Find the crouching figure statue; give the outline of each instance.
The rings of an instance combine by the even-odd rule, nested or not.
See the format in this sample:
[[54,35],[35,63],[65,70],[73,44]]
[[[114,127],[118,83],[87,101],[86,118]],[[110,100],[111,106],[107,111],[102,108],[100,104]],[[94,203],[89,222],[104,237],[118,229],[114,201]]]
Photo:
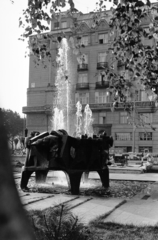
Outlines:
[[33,137],[31,136],[26,139],[26,147],[27,151],[25,164],[22,170],[21,181],[20,185],[22,190],[28,190],[27,185],[32,173],[35,172],[35,176],[36,182],[45,182],[49,170],[58,171],[62,171],[66,174],[68,181],[71,193],[74,194],[79,194],[80,183],[83,172],[88,172],[95,171],[99,174],[103,187],[108,188],[109,186],[109,168],[108,170],[109,148],[113,146],[113,141],[112,137],[109,137],[103,134],[99,137],[89,138],[82,137],[81,139],[69,136],[65,130],[59,130],[57,131],[45,132],[37,135]]

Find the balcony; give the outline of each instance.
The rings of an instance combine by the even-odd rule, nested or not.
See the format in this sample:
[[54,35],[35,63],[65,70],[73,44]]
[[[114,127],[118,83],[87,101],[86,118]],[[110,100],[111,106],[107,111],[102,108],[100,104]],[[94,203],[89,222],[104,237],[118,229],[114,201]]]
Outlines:
[[[138,102],[130,102],[130,104],[134,105],[132,106],[136,105],[135,106],[136,111],[142,113],[140,112],[145,113],[152,113],[156,111],[155,102],[151,101],[143,101],[145,102],[140,101]],[[90,104],[90,108],[93,110],[107,110],[111,111],[111,109],[113,106],[113,102],[108,102],[110,103],[104,103]],[[115,109],[115,111],[125,110],[124,109],[124,103],[118,103],[118,105]]]
[[108,62],[98,62],[97,65],[97,69],[104,69],[108,68]]
[[88,64],[82,63],[83,64],[79,64],[78,67],[78,71],[87,71],[88,69]]
[[95,110],[93,111],[98,110],[109,110],[110,111],[113,106],[113,102],[108,102],[110,103],[100,103],[90,104],[90,105],[91,110]]
[[148,113],[152,112],[152,113],[156,111],[156,109],[155,102],[153,101],[143,101],[145,102],[142,101],[140,102],[135,102],[135,107],[138,111],[139,112],[144,112]]
[[45,105],[43,106],[36,106],[24,107],[23,106],[22,111],[24,114],[35,113],[43,113],[47,114],[48,113],[52,113],[53,106],[51,105]]
[[100,81],[96,82],[96,89],[108,88],[109,86],[109,81]]
[[89,83],[77,83],[76,86],[76,90],[83,89],[89,89]]

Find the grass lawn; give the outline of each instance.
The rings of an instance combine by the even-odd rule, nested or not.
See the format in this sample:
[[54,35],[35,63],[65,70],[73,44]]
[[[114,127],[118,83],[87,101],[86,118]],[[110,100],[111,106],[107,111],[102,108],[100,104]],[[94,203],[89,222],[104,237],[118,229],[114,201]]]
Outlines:
[[107,223],[99,222],[100,223],[95,222],[95,224],[92,224],[91,227],[92,231],[94,231],[98,238],[98,239],[107,240],[150,240],[157,240],[158,238],[158,226],[152,227],[145,226],[143,227],[138,227],[131,225],[125,225],[108,222]]

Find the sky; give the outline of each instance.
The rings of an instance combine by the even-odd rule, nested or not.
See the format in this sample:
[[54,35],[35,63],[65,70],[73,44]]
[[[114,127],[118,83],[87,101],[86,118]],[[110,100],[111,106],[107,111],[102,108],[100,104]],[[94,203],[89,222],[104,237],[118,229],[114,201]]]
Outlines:
[[22,116],[22,107],[26,105],[26,91],[28,84],[28,57],[26,60],[25,55],[26,44],[18,40],[19,34],[20,36],[20,31],[18,27],[18,19],[22,9],[26,6],[28,0],[16,0],[13,5],[10,0],[3,0],[1,4],[0,13],[0,28],[1,32],[0,43],[1,50],[0,59],[0,108],[10,109],[17,112]]
[[[0,108],[10,109],[17,112],[23,117],[22,108],[27,105],[27,91],[29,76],[29,57],[25,58],[25,54],[27,43],[19,40],[18,39],[20,36],[22,30],[19,27],[18,19],[22,15],[22,11],[27,5],[28,0],[14,0],[14,3],[12,5],[11,0],[2,0],[0,11],[0,28],[1,32],[0,43],[1,50],[0,55]],[[84,13],[95,10],[95,4],[97,0],[74,0],[75,6],[77,9]]]

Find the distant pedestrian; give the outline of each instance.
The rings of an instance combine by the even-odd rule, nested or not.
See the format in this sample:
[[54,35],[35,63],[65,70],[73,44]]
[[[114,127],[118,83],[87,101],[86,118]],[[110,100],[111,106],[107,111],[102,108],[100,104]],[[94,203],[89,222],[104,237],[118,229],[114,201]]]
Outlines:
[[144,156],[142,157],[141,170],[142,168],[144,172],[145,172],[152,168],[154,161],[153,157],[146,148],[144,151]]

